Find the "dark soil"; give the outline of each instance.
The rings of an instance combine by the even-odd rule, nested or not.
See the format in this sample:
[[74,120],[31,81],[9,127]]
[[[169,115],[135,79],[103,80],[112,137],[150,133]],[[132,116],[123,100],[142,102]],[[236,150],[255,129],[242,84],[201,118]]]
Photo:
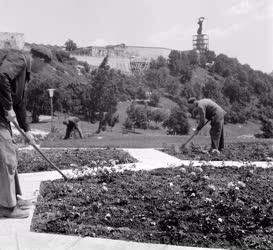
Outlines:
[[[132,163],[138,161],[130,156],[127,152],[117,149],[64,149],[66,150],[58,149],[51,149],[47,150],[41,149],[42,152],[54,163],[61,169],[66,169],[71,168],[71,164],[79,166],[90,166],[92,161],[99,162],[105,161],[114,160],[116,165],[117,164]],[[36,172],[54,170],[35,150],[26,150],[22,151],[19,151],[18,160],[18,173]]]
[[213,161],[211,160],[218,161],[226,160],[241,161],[263,161],[272,160],[273,156],[273,145],[268,143],[255,142],[247,143],[235,143],[227,144],[223,150],[220,155],[212,155],[205,152],[208,148],[202,148],[201,146],[192,144],[187,148],[181,149],[181,153],[177,153],[174,146],[165,146],[163,151],[169,154],[177,157],[184,160],[204,160]]
[[233,249],[273,249],[273,168],[264,169],[251,167],[229,167],[215,168],[211,166],[195,167],[183,167],[134,172],[130,171],[109,174],[101,172],[97,177],[87,177],[67,182],[60,180],[42,183],[39,196],[32,223],[32,231],[43,232],[129,240],[140,242],[144,242],[203,247],[233,247]]

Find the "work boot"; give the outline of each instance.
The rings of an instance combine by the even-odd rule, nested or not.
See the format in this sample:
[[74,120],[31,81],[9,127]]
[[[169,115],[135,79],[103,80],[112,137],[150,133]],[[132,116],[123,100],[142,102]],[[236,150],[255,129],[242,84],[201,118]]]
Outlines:
[[212,149],[211,152],[212,155],[220,155],[220,151],[217,149]]
[[21,209],[23,210],[28,209],[34,206],[36,202],[36,197],[34,197],[31,199],[24,199],[21,195],[17,195],[17,206]]
[[1,217],[12,218],[16,219],[27,218],[29,215],[29,210],[23,210],[19,208],[17,206],[13,208],[7,208],[1,207],[0,210],[0,215]]

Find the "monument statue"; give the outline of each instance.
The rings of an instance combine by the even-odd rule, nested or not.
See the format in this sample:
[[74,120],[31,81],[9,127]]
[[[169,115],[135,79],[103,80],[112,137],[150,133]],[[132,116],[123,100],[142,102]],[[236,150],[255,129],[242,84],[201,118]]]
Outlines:
[[201,35],[202,33],[202,24],[205,18],[204,17],[200,17],[197,24],[199,25],[197,32],[198,35]]

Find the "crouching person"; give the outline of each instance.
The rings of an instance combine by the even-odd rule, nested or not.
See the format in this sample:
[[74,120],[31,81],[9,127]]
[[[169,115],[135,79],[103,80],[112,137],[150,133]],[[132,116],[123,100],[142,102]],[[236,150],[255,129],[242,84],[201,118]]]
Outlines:
[[63,124],[67,126],[66,130],[66,134],[64,138],[64,139],[68,139],[70,138],[73,131],[77,131],[78,132],[81,139],[83,138],[83,134],[81,129],[79,125],[79,121],[80,121],[78,117],[71,116],[67,118],[63,121]]

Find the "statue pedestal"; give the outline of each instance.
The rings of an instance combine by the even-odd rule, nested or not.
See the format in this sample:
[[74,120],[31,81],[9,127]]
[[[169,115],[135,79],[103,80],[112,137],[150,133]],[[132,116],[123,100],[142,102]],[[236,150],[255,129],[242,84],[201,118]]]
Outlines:
[[209,48],[209,39],[207,34],[202,34],[198,35],[193,35],[193,49],[198,50],[202,53],[203,52],[207,51]]

